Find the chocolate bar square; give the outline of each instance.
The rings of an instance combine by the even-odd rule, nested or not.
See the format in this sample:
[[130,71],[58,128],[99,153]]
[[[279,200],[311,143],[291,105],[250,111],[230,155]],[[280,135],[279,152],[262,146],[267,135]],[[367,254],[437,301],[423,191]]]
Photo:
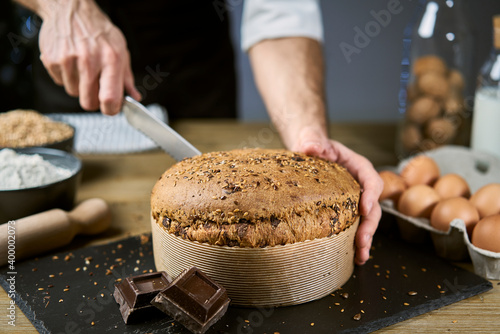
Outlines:
[[159,292],[167,287],[172,282],[172,278],[164,271],[144,274],[126,278],[119,283],[115,284],[114,298],[120,306],[120,311],[125,323],[129,323],[132,319],[132,314],[136,315],[136,319],[138,314],[145,315],[148,309],[154,313],[155,309],[150,302]]
[[188,270],[183,271],[170,285],[156,295],[156,297],[150,302],[155,306],[172,317],[193,333],[202,334],[225,314],[229,304],[230,300],[227,295],[225,288],[219,285],[194,266]]

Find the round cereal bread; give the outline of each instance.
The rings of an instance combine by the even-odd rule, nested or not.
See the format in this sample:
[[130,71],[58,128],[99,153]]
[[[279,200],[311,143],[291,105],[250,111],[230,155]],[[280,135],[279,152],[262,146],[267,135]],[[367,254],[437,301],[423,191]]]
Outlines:
[[240,149],[236,150],[207,153],[180,161],[164,172],[153,188],[151,196],[151,211],[153,222],[167,232],[185,239],[213,245],[236,247],[262,247],[288,244],[331,236],[344,230],[356,222],[359,217],[358,205],[360,196],[360,186],[344,167],[321,158],[279,149]]

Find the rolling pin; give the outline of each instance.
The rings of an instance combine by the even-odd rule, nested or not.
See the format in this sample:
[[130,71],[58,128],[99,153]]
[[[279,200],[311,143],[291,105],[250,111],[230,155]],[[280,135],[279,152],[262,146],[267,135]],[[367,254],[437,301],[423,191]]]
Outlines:
[[[10,245],[10,261],[14,253],[16,261],[25,258],[38,255],[50,250],[69,244],[76,234],[91,235],[101,233],[109,227],[111,222],[111,216],[109,208],[107,204],[103,199],[95,198],[86,200],[81,203],[70,212],[59,209],[54,209],[13,221],[0,225],[0,266],[7,265]],[[13,251],[13,245],[15,245],[15,254]]]

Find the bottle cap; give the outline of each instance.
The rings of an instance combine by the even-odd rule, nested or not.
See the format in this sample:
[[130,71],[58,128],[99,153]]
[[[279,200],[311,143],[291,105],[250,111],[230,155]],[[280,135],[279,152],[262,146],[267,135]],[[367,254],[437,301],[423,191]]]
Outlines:
[[493,23],[494,31],[493,29],[494,39],[494,46],[496,49],[500,49],[500,15],[495,15],[493,18]]

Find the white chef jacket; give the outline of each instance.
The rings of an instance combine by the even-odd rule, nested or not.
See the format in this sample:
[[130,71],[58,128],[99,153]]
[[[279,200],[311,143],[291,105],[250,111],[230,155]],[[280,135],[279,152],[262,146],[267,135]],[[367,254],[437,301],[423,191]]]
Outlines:
[[247,51],[253,45],[263,40],[268,39],[287,37],[308,37],[319,41],[323,41],[323,29],[320,9],[319,0],[246,0],[244,4],[241,31],[241,47],[243,51]]

